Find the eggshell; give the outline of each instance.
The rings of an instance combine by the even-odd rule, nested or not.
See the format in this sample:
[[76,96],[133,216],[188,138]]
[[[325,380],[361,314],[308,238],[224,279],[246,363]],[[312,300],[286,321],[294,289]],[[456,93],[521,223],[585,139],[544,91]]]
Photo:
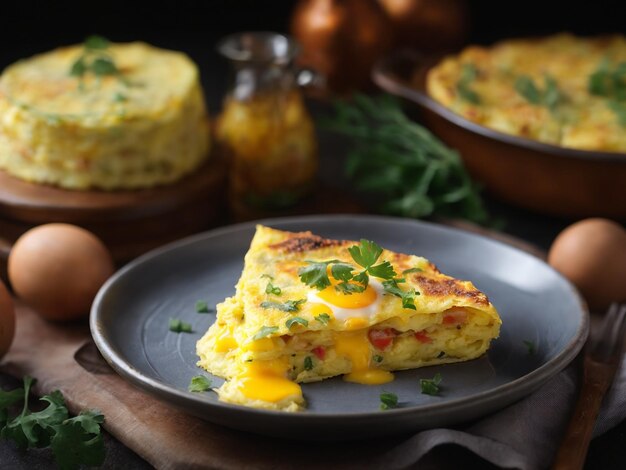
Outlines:
[[8,351],[12,343],[15,332],[15,316],[13,300],[9,292],[1,280],[0,282],[0,358],[2,358]]
[[598,310],[605,309],[611,302],[626,301],[626,230],[618,224],[606,219],[594,218],[580,221],[570,226],[558,235],[550,249],[548,261],[554,267],[574,283],[582,293],[591,308]]
[[14,245],[9,255],[8,268],[9,278],[16,294],[45,318],[52,320],[71,320],[88,314],[92,302],[99,288],[114,271],[114,266],[110,253],[101,241],[93,234],[79,227],[66,224],[46,224],[30,230],[21,236]]

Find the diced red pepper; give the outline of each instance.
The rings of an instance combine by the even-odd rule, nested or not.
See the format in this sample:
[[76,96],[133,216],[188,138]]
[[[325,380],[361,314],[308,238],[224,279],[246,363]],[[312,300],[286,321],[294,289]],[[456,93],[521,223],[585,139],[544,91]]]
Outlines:
[[456,325],[466,323],[468,315],[467,310],[454,308],[444,312],[443,321],[441,322],[445,325]]
[[397,334],[396,330],[392,328],[387,328],[383,330],[373,329],[368,332],[368,336],[371,343],[374,347],[380,350],[384,350],[388,348]]
[[322,360],[324,360],[326,352],[324,348],[321,346],[319,346],[312,349],[313,354],[319,359]]
[[426,334],[425,331],[419,331],[414,333],[415,338],[422,343],[428,344],[433,342],[433,339]]

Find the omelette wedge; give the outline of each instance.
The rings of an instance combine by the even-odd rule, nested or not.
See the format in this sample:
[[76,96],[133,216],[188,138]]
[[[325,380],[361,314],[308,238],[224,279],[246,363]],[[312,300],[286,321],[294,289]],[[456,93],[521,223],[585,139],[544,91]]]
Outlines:
[[340,375],[346,380],[364,384],[380,384],[394,380],[391,371],[470,360],[485,354],[492,339],[497,338],[501,323],[498,313],[486,296],[467,281],[458,280],[440,273],[434,265],[422,257],[391,252],[367,240],[359,242],[324,239],[309,232],[291,233],[258,225],[234,294],[218,305],[216,321],[197,343],[198,365],[213,374],[228,379],[217,391],[221,400],[247,406],[277,410],[296,411],[304,407],[305,403],[299,383],[317,381]]

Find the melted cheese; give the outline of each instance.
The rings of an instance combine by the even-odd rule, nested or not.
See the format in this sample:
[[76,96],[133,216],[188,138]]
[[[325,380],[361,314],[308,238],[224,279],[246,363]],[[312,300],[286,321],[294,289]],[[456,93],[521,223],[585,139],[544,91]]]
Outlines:
[[289,398],[302,397],[302,392],[300,386],[294,382],[286,378],[286,374],[289,367],[288,361],[285,357],[278,360],[268,361],[256,361],[248,363],[239,381],[239,390],[249,399],[276,403]]
[[338,355],[342,355],[348,358],[352,364],[352,371],[348,374],[344,375],[344,380],[357,383],[374,385],[386,383],[392,381],[394,377],[390,372],[370,367],[371,357],[371,350],[369,341],[367,337],[367,330],[359,330],[352,332],[346,332],[336,335],[335,340],[335,350]]

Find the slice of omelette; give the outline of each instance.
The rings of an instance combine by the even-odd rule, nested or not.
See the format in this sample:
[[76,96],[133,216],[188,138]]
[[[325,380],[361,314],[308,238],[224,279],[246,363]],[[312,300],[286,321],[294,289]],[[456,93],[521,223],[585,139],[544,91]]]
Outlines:
[[317,381],[340,375],[346,380],[363,384],[380,384],[394,380],[391,371],[474,359],[485,353],[492,339],[498,337],[501,321],[497,312],[486,296],[475,288],[471,282],[458,280],[440,273],[434,265],[422,257],[391,252],[365,240],[359,242],[324,239],[309,232],[292,233],[258,225],[235,294],[217,306],[217,319],[197,345],[198,365],[227,380],[218,391],[220,399],[227,402],[265,409],[297,411],[305,405],[299,383]]

